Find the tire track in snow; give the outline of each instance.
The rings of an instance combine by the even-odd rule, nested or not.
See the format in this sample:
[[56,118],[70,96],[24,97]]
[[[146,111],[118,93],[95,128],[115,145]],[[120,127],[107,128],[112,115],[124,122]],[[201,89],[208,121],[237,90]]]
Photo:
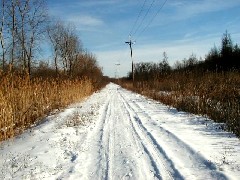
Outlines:
[[[164,178],[162,177],[163,175],[158,168],[158,166],[155,161],[153,156],[151,154],[148,149],[144,144],[144,143],[140,141],[143,141],[142,140],[139,134],[134,127],[133,123],[132,122],[131,120],[130,122],[132,127],[133,135],[134,138],[136,142],[141,142],[141,143],[141,145],[144,151],[148,156],[150,160],[151,164],[151,165],[153,168],[155,172],[154,175],[156,177],[159,179],[160,179]],[[128,112],[128,114],[131,119],[130,115],[131,116]],[[171,177],[170,175],[170,179],[174,179]]]
[[[88,132],[87,138],[83,146],[87,146],[90,144],[89,148],[84,152],[82,152],[82,160],[88,163],[84,166],[83,162],[78,168],[85,172],[85,173],[81,175],[85,178],[82,179],[126,179],[133,178],[146,171],[140,166],[136,167],[135,163],[140,165],[141,163],[135,161],[138,147],[134,145],[131,147],[128,146],[133,144],[133,138],[129,138],[132,132],[129,128],[129,124],[125,117],[122,116],[124,111],[122,103],[120,102],[115,89],[111,90],[108,89],[107,94],[105,91],[104,95],[106,95],[101,102],[102,102],[102,106],[99,110],[99,115],[98,119],[95,124],[96,126]],[[128,147],[132,149],[134,153],[129,153]],[[138,174],[134,172],[140,172]]]
[[[111,120],[112,109],[113,105],[112,106],[113,100],[112,102],[113,95],[111,95],[106,113],[105,120],[105,125],[103,129],[102,148],[103,154],[105,158],[105,165],[106,163],[105,170],[105,175],[104,180],[113,179],[113,165],[112,161],[114,160],[114,136],[115,132],[113,127],[112,127],[114,124]],[[113,129],[113,133],[112,131]]]
[[[137,119],[139,118],[137,114],[131,107],[122,94],[122,93],[119,92],[126,109],[127,109],[129,116],[131,125],[133,129],[133,130],[138,137],[140,142],[141,140],[145,152],[146,152],[150,159],[153,167],[155,171],[155,176],[159,179],[166,179],[184,179],[182,176],[174,166],[174,165],[171,160],[167,155],[165,152],[156,141],[144,127],[137,123]],[[158,167],[162,168],[159,171]],[[163,170],[164,172],[160,171]]]
[[[173,133],[160,126],[155,125],[151,127],[157,130],[159,132],[158,137],[161,137],[161,139],[168,140],[168,146],[171,145],[171,147],[175,147],[175,149],[179,149],[182,151],[174,152],[174,159],[167,158],[168,162],[171,162],[171,166],[173,166],[178,174],[172,174],[175,178],[175,175],[179,176],[184,179],[185,176],[191,177],[191,178],[195,176],[196,177],[202,175],[203,173],[205,177],[209,177],[210,179],[215,178],[228,179],[225,175],[218,171],[217,170],[216,166],[211,162],[206,159],[187,144],[180,139]],[[161,142],[154,138],[154,134],[150,132],[146,126],[144,126],[138,114],[143,114],[144,117],[148,119],[148,121],[154,122],[154,121],[148,113],[135,102],[133,100],[131,104],[127,102],[127,101],[124,97],[123,92],[121,95],[126,103],[127,107],[130,111],[130,112],[134,112],[133,118],[140,128],[141,129],[148,135],[151,140],[156,146],[158,150],[162,153],[163,153],[165,157],[168,157],[167,153],[169,152],[164,151],[164,147]],[[184,175],[184,169],[180,171],[183,173],[181,176],[180,174],[174,166],[175,163],[178,158],[182,159],[180,158],[183,157],[185,158],[181,162],[185,162],[189,167],[193,167],[193,170],[195,167],[194,175],[190,174],[186,171]],[[190,158],[186,161],[186,155]],[[140,112],[142,113],[137,113]]]
[[[110,102],[111,98],[110,97],[103,111],[101,119],[103,122],[101,129],[101,134],[99,142],[100,142],[100,150],[99,154],[101,158],[99,164],[100,165],[98,169],[101,172],[98,172],[100,176],[98,177],[102,177],[102,178],[107,180],[108,179],[109,169],[109,153],[108,155],[109,147],[109,137],[107,129],[108,129],[107,126],[109,122],[110,106]],[[105,148],[107,144],[107,151]]]
[[[84,178],[82,179],[106,179],[108,173],[108,169],[109,167],[107,159],[108,159],[108,155],[105,150],[104,147],[105,147],[104,140],[105,142],[105,137],[109,136],[105,136],[105,132],[107,121],[107,117],[109,113],[110,99],[108,96],[102,103],[103,103],[102,107],[99,106],[100,109],[95,109],[100,112],[98,121],[93,123],[90,130],[84,135],[85,137],[82,142],[82,144],[79,148],[79,154],[82,158],[73,163],[73,165],[65,172],[64,172],[66,175],[66,172],[70,172],[71,169],[76,171],[82,171],[86,173],[82,174],[81,175],[81,176],[77,178],[77,179],[83,176]],[[76,176],[74,174],[70,174],[74,176],[73,177],[69,177],[63,174],[64,175],[60,175],[58,179],[66,179],[64,178],[76,179]],[[94,150],[97,146],[98,151],[94,151]],[[98,95],[94,98],[100,99]],[[98,157],[99,158],[95,159],[94,158]],[[95,163],[92,161],[94,159]]]
[[[159,179],[162,179],[161,172],[160,172],[156,163],[153,156],[151,154],[145,145],[142,141],[141,136],[140,138],[139,134],[134,127],[134,126],[131,120],[131,114],[130,114],[128,109],[126,107],[125,101],[122,101],[122,102],[124,106],[130,121],[129,120],[130,124],[130,128],[132,129],[130,129],[132,133],[132,136],[136,145],[139,144],[138,147],[139,148],[144,150],[144,151],[147,155],[150,160],[151,164],[151,167],[152,165],[154,172],[155,170],[154,177],[155,177]],[[119,94],[119,95],[122,100],[122,97],[120,93]]]
[[103,109],[101,112],[100,122],[102,122],[101,129],[100,127],[101,134],[99,140],[99,158],[100,156],[98,169],[97,175],[98,173],[98,178],[107,180],[110,179],[114,179],[114,174],[113,169],[114,171],[114,165],[113,160],[114,162],[115,146],[115,132],[116,134],[115,127],[115,123],[112,118],[112,116],[114,116],[114,95],[114,91],[116,90],[110,90],[108,94],[109,94],[108,100],[105,105]]
[[107,123],[107,117],[109,113],[110,99],[110,97],[107,97],[106,100],[103,100],[102,105],[99,110],[99,116],[98,121],[94,122],[95,125],[93,126],[91,130],[87,132],[86,138],[83,142],[81,149],[84,149],[84,151],[81,151],[82,157],[80,165],[77,167],[81,169],[81,171],[85,172],[83,175],[82,173],[83,179],[105,179],[108,175],[108,171],[109,165],[107,160],[108,158],[108,153],[106,153],[105,146],[105,141],[107,136],[105,134]]
[[[133,130],[131,126],[128,121],[127,122],[123,116],[123,110],[126,114],[127,110],[116,90],[114,90],[109,92],[110,96],[108,101],[101,112],[100,122],[102,124],[98,131],[101,131],[99,141],[99,157],[100,157],[97,169],[98,169],[97,173],[98,175],[93,178],[108,179],[125,179],[134,178],[136,172],[132,172],[133,166],[135,170],[140,170],[146,176],[142,176],[140,179],[144,178],[149,175],[150,170],[149,169],[149,161],[146,162],[145,158],[137,160],[137,158],[132,154],[124,157],[124,155],[118,154],[118,150],[117,145],[125,146],[131,144],[131,148],[136,152],[140,149],[145,155],[147,154],[151,161],[153,169],[156,172],[154,177],[158,179],[162,179],[162,178],[158,169],[158,165],[155,162],[155,158],[151,157],[151,153],[149,152],[147,147],[141,142],[141,138],[136,136],[137,132],[133,132]],[[126,124],[130,129],[127,130],[130,134],[134,133],[133,137],[128,137],[123,134],[122,136],[126,143],[114,135],[118,132],[119,134],[122,130],[118,128],[120,124],[121,128],[124,124],[124,120]],[[122,161],[128,162],[130,164],[121,164],[115,161],[119,156],[126,160]],[[134,162],[140,165],[142,161],[144,166],[147,170],[147,171],[140,167],[134,167]],[[130,168],[122,168],[127,165]],[[124,172],[119,172],[119,170],[124,170]],[[125,116],[128,120],[129,116]],[[117,172],[116,168],[120,168]],[[128,153],[129,149],[126,149],[127,151]],[[118,115],[120,115],[118,120]],[[134,143],[129,143],[133,141]]]
[[[178,147],[176,148],[181,149],[181,154],[177,155],[174,156],[179,158],[187,155],[188,154],[190,158],[189,160],[190,161],[184,162],[190,166],[194,167],[199,167],[203,169],[200,169],[198,168],[198,173],[207,175],[207,177],[214,178],[218,177],[217,178],[221,177],[221,179],[227,179],[227,177],[223,174],[222,173],[217,171],[216,165],[210,161],[209,161],[206,159],[200,154],[190,146],[180,139],[172,132],[169,131],[161,126],[154,125],[153,127],[155,127],[158,131],[160,130],[162,136],[164,135],[165,138],[164,139],[168,138],[171,140],[168,142],[168,146],[170,144],[173,146]],[[154,122],[154,121],[148,113],[147,111],[143,111],[145,110],[139,106],[136,102],[132,102],[134,103],[132,104],[136,106],[136,109],[140,109],[143,113],[150,121]],[[149,132],[143,125],[140,119],[138,119],[140,125],[143,127]],[[170,143],[175,143],[173,144]]]

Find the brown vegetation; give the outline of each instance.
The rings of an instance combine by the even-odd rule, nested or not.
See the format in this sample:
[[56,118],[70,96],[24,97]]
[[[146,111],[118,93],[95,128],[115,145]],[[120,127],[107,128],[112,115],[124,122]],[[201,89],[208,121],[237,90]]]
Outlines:
[[240,72],[235,72],[215,73],[209,72],[201,75],[197,75],[192,73],[187,74],[181,73],[172,74],[168,76],[163,79],[155,79],[154,81],[136,82],[134,87],[131,81],[123,81],[122,84],[125,87],[152,98],[160,101],[165,104],[175,107],[180,110],[202,115],[214,120],[217,122],[222,122],[226,123],[226,127],[229,131],[233,132],[240,137]]
[[0,140],[4,140],[14,136],[22,132],[29,127],[38,121],[42,117],[47,114],[54,109],[58,109],[65,106],[69,104],[80,100],[85,97],[89,95],[93,92],[94,88],[90,79],[86,78],[78,79],[79,78],[72,79],[68,79],[52,78],[48,79],[36,78],[30,79],[29,75],[22,76],[15,74],[2,74],[1,72],[0,77]]

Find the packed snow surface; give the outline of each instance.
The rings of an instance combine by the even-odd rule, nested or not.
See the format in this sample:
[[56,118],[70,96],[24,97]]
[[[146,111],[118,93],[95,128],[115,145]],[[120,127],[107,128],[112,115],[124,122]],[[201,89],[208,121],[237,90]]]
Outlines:
[[94,94],[83,102],[72,105],[60,112],[48,116],[42,123],[37,125],[16,138],[1,143],[0,148],[0,179],[95,179],[110,179],[114,180],[123,179],[187,179],[191,180],[196,179],[240,179],[240,141],[232,134],[221,130],[221,126],[206,118],[182,112],[179,112],[175,109],[126,90],[116,85],[111,83],[102,90]]

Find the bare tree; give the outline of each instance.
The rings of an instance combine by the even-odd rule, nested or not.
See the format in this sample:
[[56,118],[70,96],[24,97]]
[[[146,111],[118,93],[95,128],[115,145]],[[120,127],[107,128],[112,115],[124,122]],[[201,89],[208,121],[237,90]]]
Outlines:
[[44,0],[16,0],[17,2],[18,11],[20,15],[19,16],[18,25],[20,30],[17,33],[19,42],[21,49],[21,59],[23,62],[23,69],[27,68],[29,75],[31,72],[31,66],[34,55],[35,50],[37,50],[39,44],[38,44],[43,37],[43,33],[44,34],[46,30],[47,14]]
[[54,53],[54,61],[56,72],[58,72],[58,65],[61,61],[63,72],[70,75],[73,73],[73,69],[75,61],[79,60],[78,59],[79,54],[81,54],[82,48],[81,42],[77,35],[73,26],[69,25],[65,26],[62,22],[58,21],[57,21],[48,27],[48,35],[52,45]]
[[58,74],[58,62],[60,51],[59,47],[60,47],[61,32],[63,31],[64,27],[62,22],[58,21],[58,22],[51,24],[47,27],[47,33],[53,49],[54,63],[56,74]]
[[6,12],[5,5],[5,0],[2,0],[1,6],[0,9],[1,15],[0,30],[0,39],[2,54],[2,69],[4,72],[5,68],[5,62],[6,64],[5,56],[6,52],[5,43],[4,31],[5,29],[5,10]]
[[25,29],[26,29],[26,25],[25,22],[27,17],[26,17],[29,10],[29,1],[17,1],[18,8],[19,14],[19,21],[18,25],[20,29],[18,33],[18,37],[20,40],[20,46],[19,50],[20,54],[19,61],[21,61],[22,66],[22,70],[25,71],[27,68],[27,54],[25,49],[26,43],[26,33],[27,33]]
[[72,72],[72,68],[75,57],[76,56],[77,56],[79,52],[80,42],[77,35],[76,35],[74,27],[70,25],[69,25],[65,27],[63,32],[62,33],[62,37],[60,41],[60,53],[62,60],[64,71],[66,73],[71,74]]
[[11,61],[10,59],[10,64],[14,65],[15,56],[16,40],[16,34],[17,30],[16,21],[16,0],[11,0],[11,3],[9,0],[9,3],[7,5],[7,11],[8,15],[7,20],[9,23],[7,23],[9,30],[10,28],[11,36],[11,44],[10,57]]
[[0,37],[2,53],[3,68],[6,61],[6,53],[9,48],[9,63],[13,65],[17,65],[18,64],[22,66],[22,70],[27,70],[30,75],[31,69],[31,64],[35,55],[34,53],[40,48],[39,43],[43,38],[43,34],[45,30],[45,26],[47,19],[47,13],[45,5],[45,0],[11,0],[7,1],[3,0],[1,2],[1,20]]
[[74,64],[77,59],[77,57],[81,51],[81,44],[79,39],[77,35],[73,32],[72,32],[69,34],[68,41],[67,53],[68,59],[68,65],[69,63],[68,72],[70,74],[72,74],[73,70],[73,66]]

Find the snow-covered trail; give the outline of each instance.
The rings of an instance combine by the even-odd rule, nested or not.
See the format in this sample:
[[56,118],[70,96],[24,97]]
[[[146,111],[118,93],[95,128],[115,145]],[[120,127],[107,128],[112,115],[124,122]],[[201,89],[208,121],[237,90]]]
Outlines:
[[0,147],[0,178],[7,179],[114,179],[216,179],[238,179],[240,176],[240,141],[231,134],[218,129],[219,125],[202,117],[182,112],[178,112],[174,109],[166,106],[137,94],[128,91],[114,84],[110,84],[101,91],[93,95],[83,103],[73,105],[62,112],[48,117],[44,123],[30,130],[14,140],[3,143]]

